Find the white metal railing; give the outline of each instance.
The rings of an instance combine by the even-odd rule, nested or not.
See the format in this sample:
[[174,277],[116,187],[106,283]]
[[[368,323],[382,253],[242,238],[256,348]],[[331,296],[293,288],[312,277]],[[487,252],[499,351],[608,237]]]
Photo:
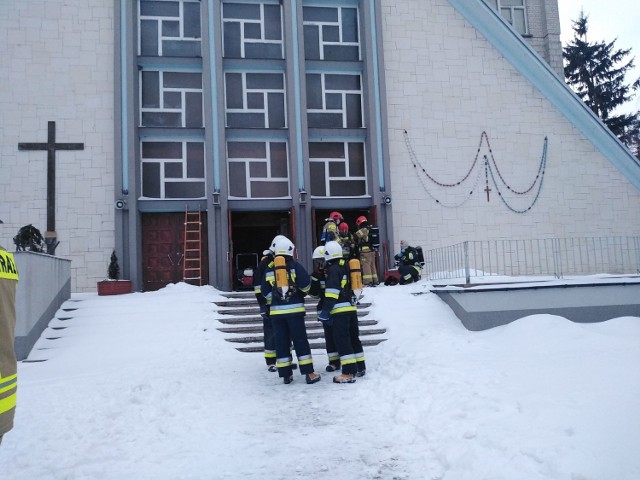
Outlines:
[[640,274],[640,236],[631,236],[627,237],[599,237],[557,238],[526,240],[505,240],[469,241],[450,246],[425,251],[425,261],[429,280],[464,278],[466,283],[470,283],[472,277],[503,276],[551,276],[562,278],[567,275],[586,275],[603,273],[612,274]]

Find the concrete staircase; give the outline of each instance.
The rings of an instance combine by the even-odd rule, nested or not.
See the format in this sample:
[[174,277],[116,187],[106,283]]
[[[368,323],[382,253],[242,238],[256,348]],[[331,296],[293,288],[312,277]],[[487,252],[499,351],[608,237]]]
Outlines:
[[[225,341],[241,344],[237,349],[242,352],[263,352],[263,331],[262,322],[254,292],[229,292],[222,295],[228,300],[214,302],[218,308],[217,312],[221,317],[217,319],[223,326],[217,329],[226,334]],[[370,303],[361,302],[358,309],[360,336],[363,346],[373,346],[385,341],[386,329],[378,327],[378,321],[368,318]],[[321,323],[317,319],[316,307],[318,299],[310,297],[305,297],[305,308],[306,312],[305,321],[309,342],[312,350],[325,350],[324,334]]]

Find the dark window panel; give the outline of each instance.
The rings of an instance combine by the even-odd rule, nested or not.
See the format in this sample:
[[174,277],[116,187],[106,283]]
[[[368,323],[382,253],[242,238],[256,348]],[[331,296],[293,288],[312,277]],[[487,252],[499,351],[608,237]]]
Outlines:
[[185,3],[183,8],[184,14],[183,22],[184,36],[194,38],[201,38],[201,26],[200,3]]
[[353,8],[342,8],[342,42],[358,42],[358,23],[357,10]]
[[365,167],[364,148],[364,144],[360,143],[348,143],[349,159],[349,170],[350,176],[365,176]]
[[164,108],[182,108],[182,95],[178,92],[164,92],[163,95],[164,104]]
[[187,159],[187,178],[204,178],[204,162],[201,160],[197,160]]
[[166,72],[165,72],[164,77],[164,88],[193,88],[202,89],[202,73]]
[[360,75],[329,74],[328,74],[325,77],[325,85],[326,89],[331,90],[360,90]]
[[362,113],[361,106],[361,96],[357,95],[347,94],[346,97],[347,123],[347,128],[359,128],[363,127]]
[[306,21],[333,22],[338,22],[338,8],[314,7],[303,7],[303,20]]
[[204,178],[205,173],[204,170],[204,143],[189,142],[187,145],[187,178]]
[[183,168],[182,163],[172,162],[166,162],[164,165],[164,174],[165,178],[183,178]]
[[324,163],[311,163],[310,166],[311,190],[311,195],[318,196],[326,196],[325,169]]
[[247,19],[260,20],[260,6],[256,4],[255,5],[238,3],[223,3],[223,18],[226,19]]
[[267,166],[266,162],[249,162],[249,166],[250,178],[267,178]]
[[238,73],[227,73],[225,76],[226,98],[226,107],[229,109],[244,109],[242,83],[242,75]]
[[341,162],[331,161],[333,162],[329,162],[329,176],[332,177],[345,177],[346,175],[346,167],[345,162]]
[[264,109],[264,95],[261,93],[247,93],[247,107],[250,109]]
[[150,20],[142,20],[140,25],[141,31],[141,55],[146,56],[158,56],[158,22]]
[[282,40],[281,17],[281,10],[279,5],[264,5],[265,38],[267,40]]
[[159,76],[159,72],[155,71],[142,71],[142,99],[141,104],[142,108],[160,108],[160,103]]
[[312,60],[316,60],[320,59],[320,51],[319,38],[318,27],[316,26],[304,25],[304,39],[305,59]]
[[165,198],[201,198],[205,196],[205,188],[204,182],[165,182]]
[[283,78],[283,74],[277,73],[250,73],[246,75],[247,89],[284,89]]
[[251,184],[252,198],[275,198],[286,197],[289,195],[288,182],[272,182],[252,181]]
[[310,154],[310,158],[345,158],[344,143],[338,142],[310,142],[309,145]]
[[312,109],[322,109],[323,106],[322,101],[322,97],[321,74],[307,74],[306,79],[307,108]]
[[178,21],[162,21],[162,35],[165,37],[180,37],[179,23]]
[[359,61],[359,48],[355,46],[327,45],[324,48],[324,60],[339,61]]
[[272,142],[270,146],[271,172],[271,176],[275,178],[288,178],[288,171],[287,152],[286,143],[280,142]]
[[188,92],[185,94],[186,100],[186,118],[185,123],[187,128],[199,128],[203,127],[203,108],[202,93]]
[[228,158],[266,158],[266,146],[265,142],[228,142]]
[[142,159],[182,159],[182,144],[178,142],[142,142]]
[[329,109],[342,109],[342,95],[340,94],[327,94],[325,95],[326,101],[326,108]]
[[163,42],[163,56],[186,57],[201,57],[201,43],[199,40],[193,41],[184,40],[174,41],[168,40]]
[[330,196],[361,196],[366,195],[366,188],[365,181],[361,180],[332,180],[330,183]]
[[334,113],[308,113],[307,117],[308,123],[309,128],[343,128],[343,119],[342,114]]
[[224,32],[224,57],[229,58],[241,58],[240,32],[240,24],[236,22],[225,22],[223,26]]
[[227,113],[227,126],[231,128],[265,128],[265,118],[264,114],[258,113]]
[[182,115],[179,113],[171,113],[149,112],[142,112],[142,125],[146,127],[182,127]]
[[244,23],[244,39],[261,39],[261,25],[257,23]]
[[323,39],[324,42],[340,42],[339,27],[332,25],[322,25]]
[[160,188],[160,163],[142,163],[142,177],[143,181],[142,190],[142,196],[152,198],[160,198],[161,189]]
[[228,164],[229,176],[229,184],[230,196],[239,197],[247,197],[246,182],[246,169],[244,163],[237,163],[233,162]]
[[282,49],[280,44],[258,43],[245,43],[245,58],[264,59],[282,59]]
[[268,112],[269,128],[286,128],[284,106],[284,94],[276,93],[270,93],[267,95],[268,107]]
[[141,0],[140,5],[140,10],[141,16],[158,16],[179,17],[179,2],[150,1],[146,0]]

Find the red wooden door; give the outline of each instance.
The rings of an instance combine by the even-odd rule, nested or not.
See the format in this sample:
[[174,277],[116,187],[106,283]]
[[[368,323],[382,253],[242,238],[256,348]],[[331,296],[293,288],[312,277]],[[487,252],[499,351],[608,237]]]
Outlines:
[[[185,213],[148,213],[141,216],[142,233],[143,291],[153,291],[162,288],[168,284],[183,281],[184,232]],[[202,224],[201,245],[202,265],[202,285],[208,284],[208,261],[206,212],[201,216]]]

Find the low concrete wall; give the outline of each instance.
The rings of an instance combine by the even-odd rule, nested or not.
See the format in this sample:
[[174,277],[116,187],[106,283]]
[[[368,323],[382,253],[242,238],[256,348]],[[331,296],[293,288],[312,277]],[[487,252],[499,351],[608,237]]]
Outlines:
[[29,252],[15,252],[14,256],[19,273],[19,278],[16,301],[17,318],[15,344],[17,360],[24,360],[39,337],[64,301],[68,300],[71,295],[71,261],[44,254]]
[[470,288],[448,287],[435,287],[430,290],[446,302],[468,330],[479,331],[507,324],[517,319],[536,314],[550,314],[564,317],[574,322],[584,323],[599,322],[619,317],[628,316],[640,317],[640,277],[627,277],[629,278],[597,283],[559,283],[560,281],[525,286],[515,284],[499,286],[495,285],[475,286]]

